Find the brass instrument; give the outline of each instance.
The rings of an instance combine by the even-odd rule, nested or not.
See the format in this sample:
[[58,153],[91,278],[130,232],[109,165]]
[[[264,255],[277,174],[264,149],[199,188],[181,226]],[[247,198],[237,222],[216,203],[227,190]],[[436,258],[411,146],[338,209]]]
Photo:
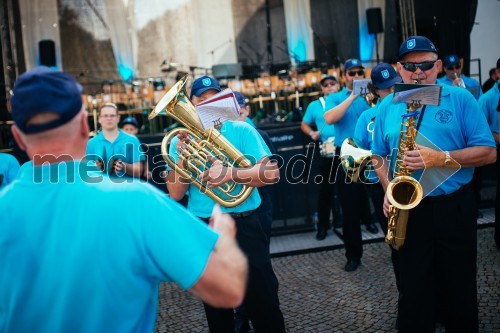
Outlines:
[[340,154],[341,164],[348,177],[354,182],[365,182],[366,178],[364,174],[366,169],[370,167],[371,163],[371,156],[372,154],[370,150],[362,149],[356,144],[352,138],[346,138],[342,144]]
[[386,192],[388,199],[391,204],[389,211],[388,229],[385,241],[397,250],[402,247],[405,241],[409,210],[417,206],[423,198],[423,190],[421,185],[417,180],[410,176],[414,172],[407,169],[403,163],[404,154],[408,150],[413,150],[415,147],[415,142],[417,134],[417,130],[415,124],[415,120],[419,113],[416,110],[420,108],[421,104],[417,101],[407,105],[407,113],[402,116],[401,128],[394,172],[394,177],[388,185]]
[[462,78],[458,76],[458,75],[456,72],[454,73],[455,79],[459,79],[458,84],[457,86],[462,88],[466,88],[466,86]]
[[[166,134],[162,141],[161,148],[163,158],[170,167],[220,205],[228,208],[237,206],[244,202],[251,194],[253,187],[241,184],[239,188],[237,183],[230,182],[211,188],[205,183],[200,180],[200,176],[216,159],[226,166],[242,167],[243,168],[252,166],[251,162],[240,152],[215,128],[205,129],[200,121],[193,105],[184,89],[188,76],[186,75],[171,88],[160,101],[147,118],[152,119],[161,114],[165,114],[173,118],[186,127],[175,129]],[[179,166],[172,157],[168,155],[170,141],[181,131],[187,132],[190,138],[182,152],[179,152],[179,158],[184,160],[185,169]]]

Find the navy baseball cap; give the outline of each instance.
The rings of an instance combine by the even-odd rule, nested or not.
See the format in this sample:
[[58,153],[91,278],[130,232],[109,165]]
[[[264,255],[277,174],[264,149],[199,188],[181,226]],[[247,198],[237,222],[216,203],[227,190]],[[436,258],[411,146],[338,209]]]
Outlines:
[[352,59],[348,59],[344,64],[344,70],[345,72],[352,68],[359,67],[364,69],[360,60],[355,58],[350,58]]
[[[81,94],[83,90],[80,84],[70,75],[60,71],[56,71],[44,66],[40,66],[19,76],[14,86],[11,101],[13,119],[16,125],[23,133],[30,134],[46,131],[64,125],[78,114],[82,108],[82,101]],[[44,124],[35,124],[27,125],[28,120],[37,114],[51,112],[59,114],[59,118]]]
[[406,54],[417,51],[438,53],[436,48],[432,42],[427,38],[423,36],[411,36],[402,43],[399,49],[399,53],[398,60],[401,60]]
[[398,75],[393,67],[389,64],[385,63],[381,63],[376,66],[372,69],[371,75],[371,79],[374,86],[378,89],[385,89],[389,88],[395,84],[402,82],[402,78]]
[[123,126],[127,124],[129,124],[133,125],[137,128],[138,128],[138,124],[137,120],[133,117],[128,117],[126,118],[122,121],[121,126]]
[[496,68],[499,69],[500,69],[500,58],[497,59]]
[[244,96],[239,92],[237,91],[233,91],[233,93],[239,106],[242,107],[246,105],[246,101]]
[[449,55],[447,55],[443,60],[443,65],[445,68],[456,65],[461,65],[460,59],[457,55],[453,54]]
[[331,75],[327,75],[320,80],[320,84],[324,84],[322,83],[326,80],[333,80],[334,82],[338,82],[336,78],[337,77],[335,77]]
[[208,90],[215,90],[219,92],[221,91],[221,88],[219,84],[215,79],[208,76],[203,76],[201,77],[196,79],[193,83],[192,88],[191,86],[190,98],[194,97],[193,96],[193,95],[198,97],[203,93]]

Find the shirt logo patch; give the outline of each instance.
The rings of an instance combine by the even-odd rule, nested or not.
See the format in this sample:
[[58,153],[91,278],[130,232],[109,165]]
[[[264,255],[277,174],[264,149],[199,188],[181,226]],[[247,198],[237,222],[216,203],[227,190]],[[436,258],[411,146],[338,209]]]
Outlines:
[[202,80],[202,84],[205,86],[210,86],[211,84],[211,80],[208,78],[206,78]]
[[383,70],[381,73],[382,77],[385,79],[389,78],[389,71],[387,70]]
[[415,48],[415,39],[411,39],[407,41],[407,49],[411,49]]
[[435,118],[439,123],[445,124],[449,123],[453,119],[453,115],[451,111],[443,109],[441,109],[436,113]]

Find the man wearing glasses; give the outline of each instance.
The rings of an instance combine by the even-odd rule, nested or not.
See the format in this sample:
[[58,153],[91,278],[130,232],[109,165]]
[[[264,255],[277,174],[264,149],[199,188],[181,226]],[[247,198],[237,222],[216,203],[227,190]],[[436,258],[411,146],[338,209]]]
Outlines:
[[[301,130],[314,141],[320,141],[324,143],[334,139],[334,130],[333,125],[327,125],[324,119],[324,115],[326,103],[326,98],[331,94],[335,93],[339,90],[340,86],[335,76],[327,75],[320,80],[323,96],[309,104],[301,124]],[[334,153],[329,154],[325,152],[321,154],[320,164],[321,184],[317,207],[318,217],[316,240],[324,240],[330,225],[330,213],[332,210],[334,218],[338,217],[333,200],[334,186],[334,174],[332,167],[334,160]],[[313,124],[316,128],[316,130],[311,129]]]
[[98,168],[102,171],[114,176],[124,177],[134,177],[138,178],[142,175],[141,162],[146,160],[139,141],[136,137],[126,133],[118,127],[119,119],[117,107],[114,103],[107,103],[100,107],[98,121],[101,126],[101,131],[93,138],[89,140],[86,153],[89,160],[94,159]]
[[[435,322],[438,312],[448,332],[478,332],[478,311],[476,281],[477,236],[473,190],[469,184],[475,167],[493,163],[496,157],[495,143],[485,118],[473,96],[463,89],[445,85],[442,89],[440,105],[420,108],[416,122],[418,129],[416,149],[405,152],[403,161],[407,168],[416,172],[412,175],[419,180],[425,168],[425,174],[443,178],[437,187],[429,191],[419,205],[409,212],[405,244],[399,249],[400,292],[398,306],[399,332],[435,332]],[[379,166],[376,171],[385,191],[392,176],[386,159],[390,155],[395,156],[399,141],[402,116],[407,113],[407,105],[401,102],[395,103],[391,94],[380,104],[375,126],[372,148],[372,157]],[[433,43],[424,36],[412,36],[400,46],[397,66],[404,83],[435,84],[441,61]],[[386,193],[383,206],[385,215],[388,216],[389,204]]]
[[481,87],[477,81],[462,74],[462,67],[459,56],[452,54],[446,56],[443,60],[443,69],[446,75],[436,81],[439,83],[456,86],[468,89],[474,96],[478,100],[482,93]]
[[[368,193],[361,183],[354,183],[350,181],[342,168],[337,164],[333,170],[336,174],[338,186],[340,202],[343,214],[343,235],[346,252],[347,263],[344,268],[347,272],[355,271],[361,263],[361,258],[363,253],[361,229],[361,220],[367,220],[370,214],[368,197]],[[347,60],[344,65],[344,69],[343,78],[346,86],[339,92],[335,94],[331,94],[327,97],[326,106],[327,112],[323,115],[327,124],[334,124],[336,149],[336,156],[340,157],[340,147],[345,139],[349,137],[353,137],[357,121],[362,112],[370,108],[364,98],[353,93],[353,80],[365,78],[364,68],[359,59],[352,58]],[[371,232],[378,232],[374,224]]]

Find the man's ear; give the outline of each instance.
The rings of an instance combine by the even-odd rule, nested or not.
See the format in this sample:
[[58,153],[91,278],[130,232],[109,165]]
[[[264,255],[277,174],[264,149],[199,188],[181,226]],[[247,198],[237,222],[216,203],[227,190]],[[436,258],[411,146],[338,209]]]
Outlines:
[[11,130],[12,133],[16,142],[21,150],[26,151],[26,145],[23,139],[22,135],[20,131],[17,127],[16,125],[12,125]]
[[80,131],[81,135],[87,139],[88,139],[89,135],[89,129],[88,120],[87,122],[88,115],[87,111],[82,111],[80,117],[81,115],[81,127]]

